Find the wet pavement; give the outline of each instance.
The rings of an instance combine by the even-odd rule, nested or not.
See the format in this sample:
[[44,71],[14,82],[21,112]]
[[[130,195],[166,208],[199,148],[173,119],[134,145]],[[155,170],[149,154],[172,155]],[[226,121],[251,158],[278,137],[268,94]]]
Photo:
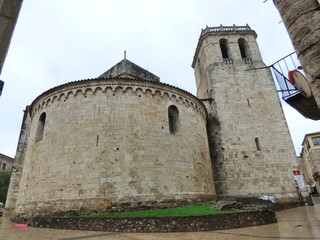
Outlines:
[[278,223],[261,226],[236,229],[203,232],[171,233],[116,233],[104,232],[86,231],[62,230],[28,227],[15,229],[11,228],[14,224],[6,217],[0,217],[0,240],[75,240],[79,239],[100,240],[136,240],[140,239],[145,240],[149,240],[153,239],[158,240],[178,239],[193,240],[199,239],[204,240],[235,240],[274,239],[293,240],[297,239],[306,240],[316,239],[320,240],[320,200],[318,197],[314,206],[305,206],[282,211],[277,213]]

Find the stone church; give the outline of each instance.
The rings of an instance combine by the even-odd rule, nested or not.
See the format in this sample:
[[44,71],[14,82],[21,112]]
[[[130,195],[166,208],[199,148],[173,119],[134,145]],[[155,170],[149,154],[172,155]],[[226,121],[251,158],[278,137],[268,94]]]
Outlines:
[[230,26],[208,27],[202,30],[192,63],[195,73],[197,97],[181,89],[161,82],[158,77],[128,60],[124,59],[97,78],[70,82],[50,89],[38,96],[25,110],[16,156],[15,166],[10,185],[6,208],[7,214],[37,214],[54,211],[59,212],[83,209],[90,211],[102,211],[115,204],[125,204],[138,203],[142,204],[185,201],[189,202],[210,201],[223,198],[246,197],[256,197],[260,195],[272,195],[283,201],[296,199],[296,190],[292,172],[296,167],[296,158],[288,127],[280,103],[270,70],[266,68],[257,70],[255,68],[265,67],[260,54],[256,40],[257,34],[248,26]]

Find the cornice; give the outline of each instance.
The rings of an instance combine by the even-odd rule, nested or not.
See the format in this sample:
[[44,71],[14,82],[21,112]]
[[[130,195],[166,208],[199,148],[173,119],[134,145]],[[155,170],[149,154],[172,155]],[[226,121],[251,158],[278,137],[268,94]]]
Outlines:
[[140,79],[118,78],[96,78],[92,79],[88,79],[70,82],[52,88],[44,92],[40,95],[31,103],[29,111],[31,117],[39,110],[49,105],[56,100],[65,102],[72,95],[76,95],[80,93],[85,97],[90,90],[94,93],[98,91],[106,92],[108,89],[114,92],[120,89],[125,93],[129,88],[136,92],[140,90],[145,94],[150,91],[152,95],[160,94],[162,97],[166,96],[171,99],[176,99],[176,101],[181,101],[185,104],[194,108],[206,117],[207,113],[205,106],[196,96],[184,90],[166,83],[159,83]]

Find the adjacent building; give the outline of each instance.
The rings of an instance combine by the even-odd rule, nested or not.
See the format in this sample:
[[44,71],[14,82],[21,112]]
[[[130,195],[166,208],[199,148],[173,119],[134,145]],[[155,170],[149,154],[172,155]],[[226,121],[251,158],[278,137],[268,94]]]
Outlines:
[[0,171],[11,172],[13,164],[14,164],[14,159],[3,154],[0,154]]
[[318,190],[320,187],[320,136],[320,132],[316,132],[312,133],[306,134],[303,140],[302,144],[303,148],[301,154],[302,161],[303,167],[304,178],[306,182],[306,184],[312,186],[316,185]]

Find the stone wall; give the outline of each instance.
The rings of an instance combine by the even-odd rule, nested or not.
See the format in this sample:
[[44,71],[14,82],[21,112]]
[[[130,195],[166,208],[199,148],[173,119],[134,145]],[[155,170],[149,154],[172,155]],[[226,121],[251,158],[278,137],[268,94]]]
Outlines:
[[[256,34],[247,26],[242,27],[210,28],[201,38],[196,52],[194,65],[197,82],[197,94],[199,98],[203,99],[208,111],[208,133],[217,194],[219,197],[272,195],[283,200],[297,197],[292,172],[297,166],[295,153],[290,135],[271,73],[269,69],[262,69],[256,70],[255,68],[264,67],[256,40]],[[247,59],[241,56],[239,46],[239,38],[246,41]],[[227,40],[228,58],[222,58],[220,40]]]
[[[215,199],[215,194],[206,129],[206,109],[196,97],[180,89],[164,84],[130,79],[94,79],[69,83],[50,90],[39,96],[31,105],[29,111],[31,122],[30,131],[16,207],[17,213],[63,211],[78,209],[102,210],[115,203],[158,201],[190,199]],[[176,125],[177,131],[170,134],[168,120],[168,108],[173,105],[180,111]],[[41,136],[41,125],[43,131]]]
[[307,75],[307,78],[318,106],[320,109],[320,43],[319,39],[320,31],[320,8],[319,1],[315,0],[274,0],[274,2],[279,11],[283,21],[287,29],[301,64]]
[[227,229],[254,226],[266,224],[276,223],[277,221],[274,211],[256,211],[254,212],[244,212],[228,214],[222,214],[198,216],[186,216],[164,217],[129,217],[87,218],[46,218],[36,217],[31,220],[31,226],[36,227],[63,229],[86,230],[116,232],[185,232],[206,231]]
[[0,74],[1,74],[6,55],[10,44],[11,39],[16,23],[20,10],[22,4],[22,0],[0,0],[0,54]]
[[28,113],[29,107],[27,106],[24,112],[20,133],[17,149],[11,177],[8,192],[5,208],[4,216],[10,216],[13,212],[15,209],[17,199],[20,187],[20,183],[23,170],[23,166],[26,152],[28,144],[28,139],[30,130],[30,126],[31,122],[30,117]]

